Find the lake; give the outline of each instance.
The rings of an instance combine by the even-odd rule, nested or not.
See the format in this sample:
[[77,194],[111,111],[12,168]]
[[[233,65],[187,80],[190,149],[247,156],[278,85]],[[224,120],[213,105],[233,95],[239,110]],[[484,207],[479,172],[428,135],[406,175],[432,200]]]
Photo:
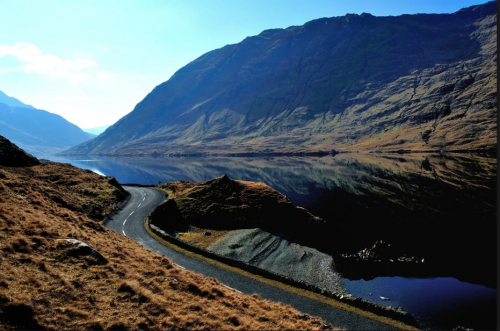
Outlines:
[[[121,183],[155,184],[183,180],[194,182],[204,181],[226,174],[232,179],[263,182],[284,194],[294,203],[325,219],[329,226],[318,248],[333,255],[339,253],[354,254],[362,249],[371,247],[376,240],[385,240],[407,256],[425,260],[425,269],[407,272],[380,270],[370,265],[352,276],[346,269],[345,286],[352,294],[384,305],[401,306],[415,317],[424,329],[450,329],[458,326],[476,329],[496,329],[497,289],[497,158],[480,155],[456,154],[397,154],[387,155],[368,153],[348,153],[321,157],[276,157],[254,158],[220,157],[194,158],[95,158],[71,160],[45,157],[55,161],[64,162],[105,175],[114,177]],[[381,295],[390,300],[380,300]]]

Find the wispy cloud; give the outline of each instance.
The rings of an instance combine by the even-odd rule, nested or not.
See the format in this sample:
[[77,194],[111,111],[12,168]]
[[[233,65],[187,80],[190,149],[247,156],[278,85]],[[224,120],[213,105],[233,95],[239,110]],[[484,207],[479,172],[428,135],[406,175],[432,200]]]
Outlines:
[[0,74],[15,71],[23,71],[27,73],[47,74],[59,77],[64,77],[68,78],[73,82],[77,82],[84,81],[90,78],[89,74],[85,73],[84,70],[97,65],[93,60],[77,58],[75,59],[64,59],[52,54],[45,54],[34,44],[18,42],[13,45],[0,45],[0,57],[11,56],[15,57],[23,64],[14,68],[0,68]]

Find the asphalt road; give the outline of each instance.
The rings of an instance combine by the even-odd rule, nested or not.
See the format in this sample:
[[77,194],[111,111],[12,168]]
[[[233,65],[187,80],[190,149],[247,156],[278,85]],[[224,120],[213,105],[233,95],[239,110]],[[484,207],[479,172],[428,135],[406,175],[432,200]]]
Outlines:
[[178,252],[160,243],[149,235],[144,226],[144,222],[149,213],[166,198],[166,194],[158,190],[139,187],[126,186],[125,188],[131,195],[125,205],[109,220],[104,225],[120,234],[127,236],[135,240],[148,249],[168,257],[176,264],[181,267],[219,280],[223,284],[243,293],[248,294],[256,293],[265,299],[290,305],[302,312],[319,317],[337,327],[349,330],[398,330],[395,327],[351,312],[336,308],[324,303],[289,292],[213,265]]

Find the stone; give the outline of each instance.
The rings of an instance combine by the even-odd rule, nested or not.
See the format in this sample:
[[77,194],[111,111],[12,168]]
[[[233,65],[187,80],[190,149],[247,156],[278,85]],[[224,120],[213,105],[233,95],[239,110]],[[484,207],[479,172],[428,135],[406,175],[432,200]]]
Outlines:
[[76,239],[67,238],[69,239],[57,239],[57,241],[64,241],[70,243],[73,247],[73,249],[69,250],[68,253],[69,256],[86,256],[90,255],[90,256],[94,257],[99,264],[105,264],[109,261],[105,258],[98,252],[92,247],[86,243],[85,243]]

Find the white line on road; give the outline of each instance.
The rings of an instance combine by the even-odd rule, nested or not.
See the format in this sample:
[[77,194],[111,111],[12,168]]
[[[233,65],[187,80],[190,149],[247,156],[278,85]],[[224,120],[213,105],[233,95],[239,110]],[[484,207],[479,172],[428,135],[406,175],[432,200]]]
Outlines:
[[143,203],[140,203],[137,208],[140,208],[142,204]]
[[242,293],[242,292],[226,285],[221,283],[221,285],[225,287],[238,293]]
[[125,225],[128,220],[128,217],[130,217],[133,213],[134,215],[134,211],[132,211],[126,219],[124,220],[122,230],[123,235],[127,236],[126,235],[124,229]]
[[186,268],[175,263],[173,263],[174,265],[182,269],[186,270]]

